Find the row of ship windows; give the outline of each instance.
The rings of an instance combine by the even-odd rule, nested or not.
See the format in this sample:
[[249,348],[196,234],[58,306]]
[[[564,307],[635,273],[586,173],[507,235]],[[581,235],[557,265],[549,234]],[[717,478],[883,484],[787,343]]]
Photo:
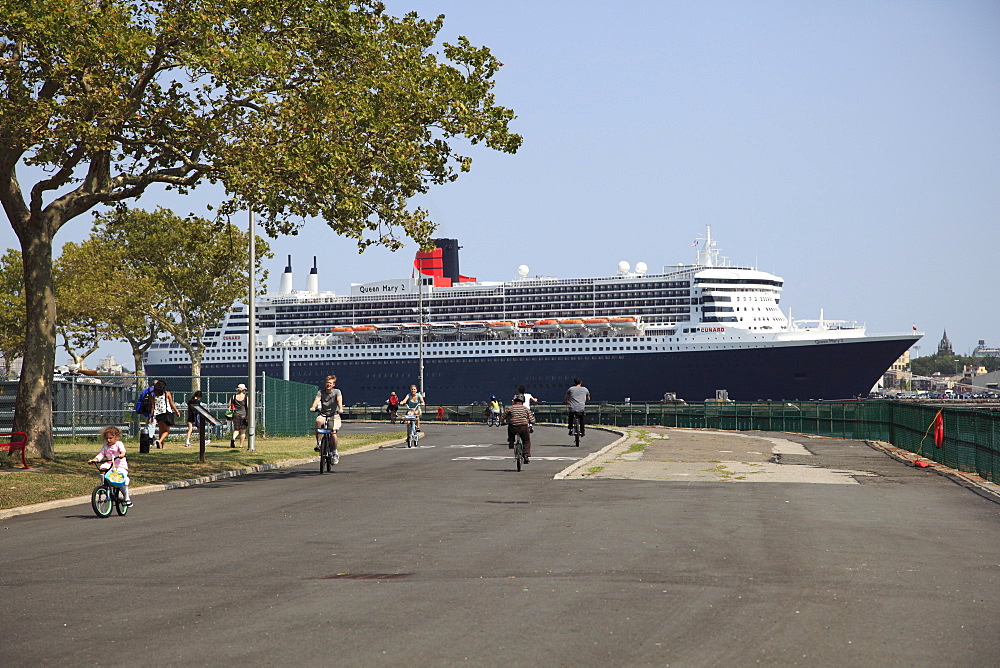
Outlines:
[[[554,353],[585,352],[667,351],[691,349],[690,343],[687,347],[676,346],[604,346],[551,348],[544,351],[548,354]],[[481,355],[485,352],[491,352],[515,354],[535,352],[531,350],[480,351],[476,350],[444,351],[429,350],[424,353],[429,357],[448,356],[437,361],[447,362],[462,354]],[[364,352],[343,353],[341,359],[374,358],[382,359],[397,357],[412,360],[415,353],[411,352],[384,352],[380,353]],[[317,359],[317,354],[289,354],[289,360],[300,360]],[[262,354],[256,358],[261,361],[282,361],[284,356],[272,354]],[[229,358],[221,357],[207,357],[204,361],[240,361],[239,358]],[[166,362],[188,362],[186,358],[179,356],[167,358]],[[542,360],[557,360],[561,358],[539,355],[533,359]],[[595,355],[592,359],[612,359],[616,357]],[[334,363],[338,360],[327,359],[321,355],[323,363]],[[729,339],[733,337],[713,337],[712,340]],[[317,347],[316,351],[323,350],[323,347]],[[707,346],[710,350],[715,346]],[[704,343],[697,346],[704,347]]]
[[[698,299],[644,299],[637,298],[611,301],[580,300],[572,305],[561,302],[544,302],[528,305],[493,302],[479,305],[491,307],[488,311],[484,309],[478,312],[490,312],[523,313],[528,317],[536,311],[558,309],[576,312],[582,309],[613,309],[619,312],[641,306],[685,306],[698,303]],[[322,310],[291,313],[264,314],[258,319],[262,322],[313,319],[330,319],[343,320],[358,316],[365,317],[385,316],[412,317],[417,310],[416,303],[412,307],[397,308],[346,309],[338,311]],[[463,320],[475,319],[477,311],[469,306],[455,307],[438,304],[424,305],[424,310],[440,318],[455,318]]]

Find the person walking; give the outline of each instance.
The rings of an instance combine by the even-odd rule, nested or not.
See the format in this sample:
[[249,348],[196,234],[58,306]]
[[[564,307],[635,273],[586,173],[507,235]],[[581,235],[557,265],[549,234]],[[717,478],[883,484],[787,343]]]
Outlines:
[[175,416],[179,417],[180,413],[175,404],[171,392],[166,390],[166,383],[162,380],[158,380],[154,383],[152,401],[153,409],[152,413],[156,422],[159,433],[157,441],[157,449],[163,449],[171,427],[175,421]]
[[236,392],[231,398],[229,404],[230,419],[232,423],[233,432],[231,437],[230,448],[236,448],[236,439],[238,436],[240,443],[239,448],[243,449],[246,432],[248,426],[248,401],[247,388],[245,384],[241,383],[236,387]]
[[591,397],[588,389],[582,385],[582,380],[578,377],[573,380],[573,386],[568,389],[564,397],[563,403],[568,406],[568,426],[569,434],[573,435],[573,429],[574,419],[579,421],[581,437],[585,435],[585,421],[586,415],[585,411],[586,403]]
[[399,405],[399,398],[393,390],[386,402],[386,409],[392,424],[395,424]]
[[519,436],[524,444],[524,464],[529,463],[531,451],[531,427],[534,423],[534,416],[530,409],[525,404],[523,395],[518,394],[513,397],[511,406],[506,409],[501,417],[501,424],[506,424],[508,428],[508,447],[513,449],[515,438]]

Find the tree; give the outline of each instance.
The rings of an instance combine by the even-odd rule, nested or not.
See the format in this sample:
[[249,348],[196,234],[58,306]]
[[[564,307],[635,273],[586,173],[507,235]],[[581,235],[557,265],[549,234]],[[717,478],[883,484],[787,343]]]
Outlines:
[[[201,182],[223,183],[227,193],[223,214],[247,207],[261,213],[261,225],[269,234],[294,233],[302,218],[322,217],[336,232],[356,239],[361,249],[372,243],[398,248],[402,234],[428,246],[434,227],[422,209],[409,207],[410,198],[469,169],[471,160],[451,148],[455,137],[513,154],[522,140],[507,129],[514,112],[496,104],[491,92],[500,63],[485,47],[474,47],[463,37],[432,52],[444,18],[389,17],[380,3],[369,0],[236,0],[218,4],[195,0],[38,0],[0,0],[0,202],[22,245],[27,324],[23,370],[17,398],[15,425],[43,457],[52,457],[50,401],[56,326],[51,247],[55,233],[68,221],[92,209],[140,197],[153,184],[184,194]],[[20,185],[19,167],[38,179],[26,190]]]
[[[69,320],[61,327],[63,336],[87,332],[97,328],[105,338],[122,340],[130,345],[137,376],[143,376],[143,353],[163,334],[163,329],[149,317],[151,297],[154,293],[153,280],[143,275],[130,275],[125,264],[126,251],[124,247],[106,243],[94,234],[80,244],[70,242],[64,245],[56,265],[56,284],[60,321]],[[82,332],[77,332],[78,324]]]
[[0,259],[0,351],[3,355],[5,364],[4,373],[10,373],[10,364],[24,353],[25,314],[25,303],[23,291],[23,271],[21,253],[15,249],[9,249]]
[[[248,291],[249,233],[230,223],[216,229],[208,220],[192,216],[184,219],[161,207],[152,212],[120,207],[109,215],[97,215],[93,237],[103,249],[128,249],[119,258],[124,284],[134,290],[133,301],[154,322],[188,352],[191,359],[192,391],[199,389],[200,363],[204,353],[203,338],[208,329],[217,326],[236,301],[245,300]],[[267,243],[258,237],[256,241],[255,278],[260,283],[266,278],[260,259],[272,256]]]

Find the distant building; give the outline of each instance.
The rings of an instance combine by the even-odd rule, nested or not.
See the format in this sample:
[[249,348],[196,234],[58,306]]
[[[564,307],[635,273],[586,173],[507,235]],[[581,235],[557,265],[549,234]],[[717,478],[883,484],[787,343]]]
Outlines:
[[112,354],[99,361],[96,367],[96,370],[103,373],[110,373],[119,374],[123,373],[124,369],[122,365],[117,363],[115,358]]
[[978,339],[978,345],[972,350],[972,357],[980,359],[988,357],[1000,357],[1000,348],[987,346],[984,339]]
[[952,345],[947,335],[946,330],[944,330],[943,336],[941,340],[938,345],[937,354],[940,355],[952,355],[954,354]]
[[911,367],[910,351],[906,350],[890,367],[883,376],[881,385],[884,390],[912,390],[911,383],[912,376]]

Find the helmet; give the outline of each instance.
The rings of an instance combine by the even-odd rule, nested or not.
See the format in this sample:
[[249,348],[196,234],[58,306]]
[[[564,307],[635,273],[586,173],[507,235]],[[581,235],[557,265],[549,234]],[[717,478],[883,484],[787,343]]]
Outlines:
[[524,402],[524,396],[520,394],[513,395],[512,402]]
[[497,399],[495,395],[491,395],[490,399],[493,400]]

